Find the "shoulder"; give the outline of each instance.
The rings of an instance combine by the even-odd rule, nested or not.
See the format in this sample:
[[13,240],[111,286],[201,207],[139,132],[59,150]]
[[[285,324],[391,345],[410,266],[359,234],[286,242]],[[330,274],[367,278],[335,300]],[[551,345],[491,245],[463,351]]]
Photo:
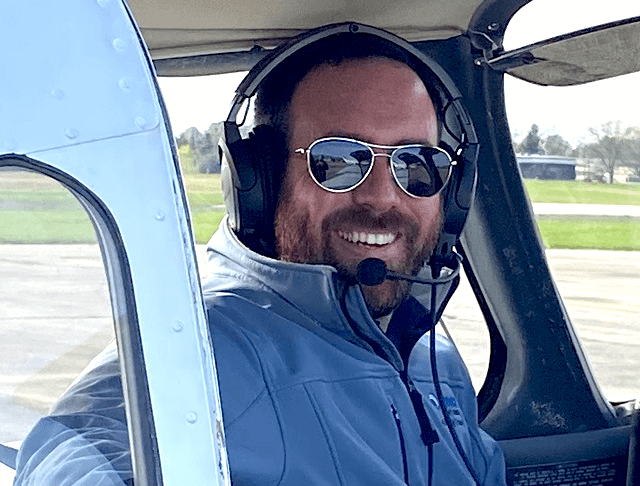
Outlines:
[[124,400],[117,349],[114,341],[107,346],[99,355],[95,357],[64,393],[52,408],[52,415],[58,415],[63,416],[69,414],[91,413],[99,410],[103,413],[124,421]]
[[[466,366],[455,345],[444,336],[436,334],[436,344],[435,361],[438,380],[443,389],[448,390],[451,396],[464,414],[468,423],[473,426],[477,426],[477,404],[476,395]],[[409,375],[416,385],[431,394],[434,386],[430,340],[430,335],[426,334],[418,342],[412,351],[409,360]]]
[[127,428],[119,366],[115,345],[111,345],[95,359],[63,395],[53,408],[50,416],[40,419],[24,441],[17,456],[16,485],[32,485],[49,484],[78,486],[93,484],[109,479],[105,484],[123,484],[132,477]]
[[207,313],[213,346],[220,390],[223,414],[226,427],[230,426],[250,408],[266,404],[267,394],[267,373],[264,355],[270,339],[268,334],[260,331],[261,326],[256,324],[266,319],[256,304],[231,294],[207,298]]
[[[436,343],[436,362],[438,374],[441,380],[446,380],[450,385],[467,386],[471,386],[471,380],[466,366],[462,358],[454,344],[444,336],[436,333],[435,339]],[[430,334],[425,334],[416,344],[411,353],[409,360],[409,367],[413,376],[422,381],[432,381],[431,360]]]

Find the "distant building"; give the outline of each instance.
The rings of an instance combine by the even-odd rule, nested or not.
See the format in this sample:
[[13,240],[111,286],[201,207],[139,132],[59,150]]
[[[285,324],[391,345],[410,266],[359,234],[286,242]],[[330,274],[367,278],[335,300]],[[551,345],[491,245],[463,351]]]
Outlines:
[[529,155],[527,156],[517,156],[518,165],[523,178],[531,179],[554,180],[576,180],[576,165],[577,159],[569,157],[540,155]]

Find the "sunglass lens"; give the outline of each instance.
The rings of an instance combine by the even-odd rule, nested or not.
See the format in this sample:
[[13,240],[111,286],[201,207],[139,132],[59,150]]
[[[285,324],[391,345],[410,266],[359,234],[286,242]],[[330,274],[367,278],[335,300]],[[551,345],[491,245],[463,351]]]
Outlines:
[[367,146],[353,140],[319,140],[310,148],[309,157],[309,167],[313,176],[318,183],[327,189],[335,191],[341,191],[348,190],[356,186],[366,175],[371,165],[371,153]]
[[395,176],[399,184],[409,193],[415,196],[424,197],[432,196],[442,189],[449,177],[451,165],[451,159],[447,153],[434,147],[427,147],[413,146],[399,149],[394,152],[392,160]]

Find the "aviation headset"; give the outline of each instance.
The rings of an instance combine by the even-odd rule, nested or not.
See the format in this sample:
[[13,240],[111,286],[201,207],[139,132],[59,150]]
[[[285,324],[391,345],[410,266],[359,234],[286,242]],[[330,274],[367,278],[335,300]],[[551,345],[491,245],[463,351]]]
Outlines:
[[[249,101],[264,82],[268,82],[270,74],[289,63],[310,62],[307,47],[333,41],[338,51],[352,40],[362,45],[377,44],[403,54],[425,84],[435,105],[441,127],[440,145],[448,151],[455,162],[449,182],[442,191],[444,223],[440,239],[430,263],[433,267],[458,265],[452,259],[452,248],[462,230],[475,191],[478,148],[477,137],[470,118],[462,104],[460,93],[446,72],[433,60],[406,41],[384,30],[351,22],[324,26],[307,32],[290,40],[267,55],[253,67],[237,89],[230,112],[224,125],[220,149],[222,158],[222,187],[231,227],[243,243],[253,250],[265,255],[275,257],[274,217],[287,160],[286,136],[269,126],[259,125],[245,139],[239,130],[245,120],[238,122],[237,118],[243,108],[248,111]],[[312,61],[310,68],[322,63]],[[307,71],[300,74],[303,78]]]

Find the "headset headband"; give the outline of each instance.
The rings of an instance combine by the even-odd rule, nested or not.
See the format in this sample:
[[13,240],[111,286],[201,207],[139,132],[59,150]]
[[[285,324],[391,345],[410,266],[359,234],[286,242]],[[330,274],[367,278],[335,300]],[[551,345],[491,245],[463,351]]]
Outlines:
[[237,115],[245,101],[252,97],[262,82],[278,65],[295,53],[309,45],[337,34],[368,34],[385,40],[408,52],[428,67],[438,79],[445,84],[452,100],[461,98],[460,93],[447,74],[434,60],[428,57],[408,42],[397,36],[381,29],[361,24],[350,22],[323,26],[306,32],[281,45],[258,62],[250,71],[240,84],[237,89],[227,121],[237,122]]
[[[349,22],[325,26],[303,33],[280,46],[263,58],[255,65],[237,88],[230,112],[225,123],[221,148],[223,159],[222,185],[231,226],[243,242],[254,250],[269,256],[275,256],[273,225],[279,190],[279,184],[273,178],[273,167],[269,160],[272,147],[262,150],[250,139],[243,138],[240,134],[237,118],[243,106],[253,97],[263,81],[279,66],[293,55],[310,45],[339,34],[366,35],[381,39],[407,53],[430,73],[429,85],[423,77],[429,91],[436,89],[445,100],[440,116],[443,127],[442,138],[443,145],[450,147],[457,162],[449,182],[442,195],[445,220],[440,241],[435,251],[436,255],[448,255],[462,230],[475,191],[478,142],[471,120],[462,104],[459,91],[449,76],[440,65],[408,42],[386,31],[370,26]],[[265,142],[264,137],[254,137],[262,139],[259,143]]]

